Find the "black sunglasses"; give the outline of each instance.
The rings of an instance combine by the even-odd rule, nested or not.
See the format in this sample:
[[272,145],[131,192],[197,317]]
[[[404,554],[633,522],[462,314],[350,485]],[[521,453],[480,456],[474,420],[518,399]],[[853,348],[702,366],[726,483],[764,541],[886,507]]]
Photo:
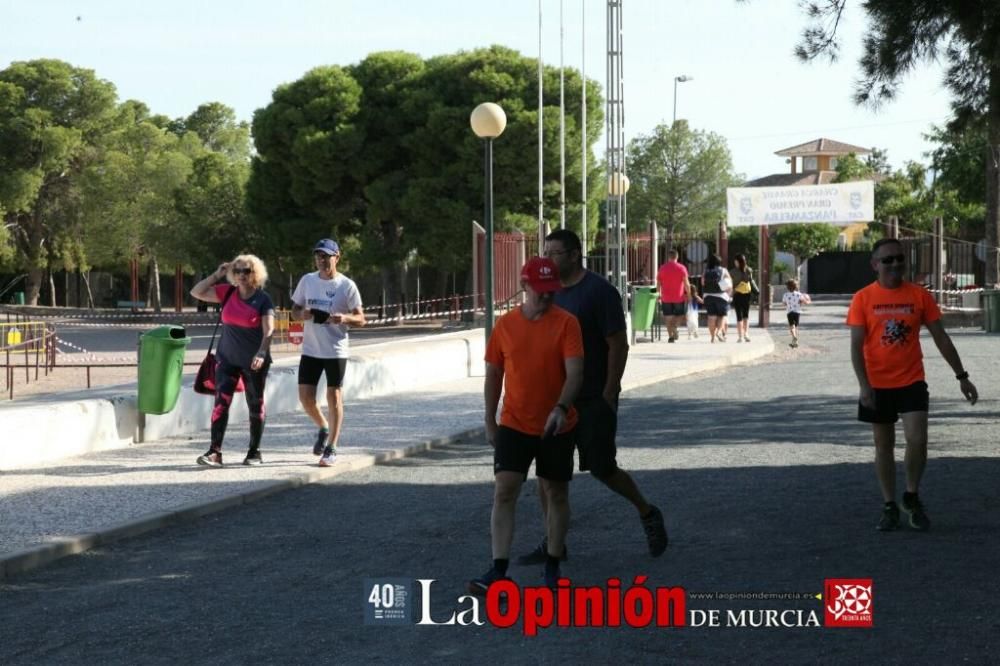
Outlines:
[[246,267],[248,268],[236,268],[232,270],[235,275],[250,275],[254,272],[252,268]]
[[883,257],[879,259],[880,263],[884,265],[889,265],[895,263],[899,263],[901,264],[905,262],[905,254],[896,254]]

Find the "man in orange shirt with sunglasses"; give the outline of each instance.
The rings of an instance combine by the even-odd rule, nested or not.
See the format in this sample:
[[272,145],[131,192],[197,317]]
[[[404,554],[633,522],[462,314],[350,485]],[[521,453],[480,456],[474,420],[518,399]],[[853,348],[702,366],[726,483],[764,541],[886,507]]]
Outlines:
[[894,453],[896,420],[902,419],[906,448],[904,463],[907,489],[902,495],[902,510],[908,514],[910,528],[920,531],[929,530],[930,522],[918,493],[927,458],[929,393],[925,379],[919,335],[921,326],[926,326],[943,357],[954,372],[962,393],[970,403],[975,404],[978,395],[949,336],[942,327],[940,309],[927,289],[903,279],[905,260],[902,244],[897,239],[882,239],[874,244],[871,264],[877,275],[877,281],[857,292],[852,300],[847,319],[851,332],[851,359],[860,388],[858,420],[872,424],[875,447],[876,471],[885,504],[877,529],[890,532],[899,526],[900,512],[895,500],[896,473]]

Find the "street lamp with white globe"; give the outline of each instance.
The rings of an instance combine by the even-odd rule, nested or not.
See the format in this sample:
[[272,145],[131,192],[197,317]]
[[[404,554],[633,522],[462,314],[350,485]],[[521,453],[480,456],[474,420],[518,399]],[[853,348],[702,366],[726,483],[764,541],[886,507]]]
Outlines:
[[494,268],[493,243],[494,232],[492,190],[492,141],[502,134],[506,125],[506,115],[502,108],[495,103],[485,102],[477,106],[471,113],[470,122],[473,131],[479,138],[484,139],[485,146],[484,161],[485,185],[484,219],[486,232],[485,245],[485,293],[486,298],[485,317],[485,332],[487,340],[491,334],[494,322],[494,303],[495,299],[493,274]]

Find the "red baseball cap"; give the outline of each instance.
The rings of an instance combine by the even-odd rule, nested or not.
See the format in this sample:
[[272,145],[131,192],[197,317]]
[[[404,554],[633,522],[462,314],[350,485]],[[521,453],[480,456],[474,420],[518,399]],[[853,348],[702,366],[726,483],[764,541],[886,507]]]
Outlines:
[[559,278],[558,269],[553,261],[546,257],[534,257],[527,261],[521,271],[521,280],[526,281],[535,292],[546,293],[558,291],[562,288]]

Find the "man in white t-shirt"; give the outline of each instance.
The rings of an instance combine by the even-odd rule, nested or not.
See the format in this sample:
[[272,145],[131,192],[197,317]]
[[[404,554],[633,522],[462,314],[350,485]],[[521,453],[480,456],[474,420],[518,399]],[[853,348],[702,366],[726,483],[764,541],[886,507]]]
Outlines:
[[[304,321],[302,353],[298,374],[299,400],[305,412],[319,428],[313,451],[314,455],[320,456],[319,466],[325,467],[333,465],[343,420],[342,384],[349,355],[348,328],[354,326],[364,326],[366,322],[359,291],[355,283],[346,276],[337,272],[340,250],[338,243],[330,239],[322,239],[315,246],[313,252],[317,271],[303,276],[298,283],[293,295],[292,318]],[[319,378],[326,373],[329,421],[318,407],[316,397]]]

